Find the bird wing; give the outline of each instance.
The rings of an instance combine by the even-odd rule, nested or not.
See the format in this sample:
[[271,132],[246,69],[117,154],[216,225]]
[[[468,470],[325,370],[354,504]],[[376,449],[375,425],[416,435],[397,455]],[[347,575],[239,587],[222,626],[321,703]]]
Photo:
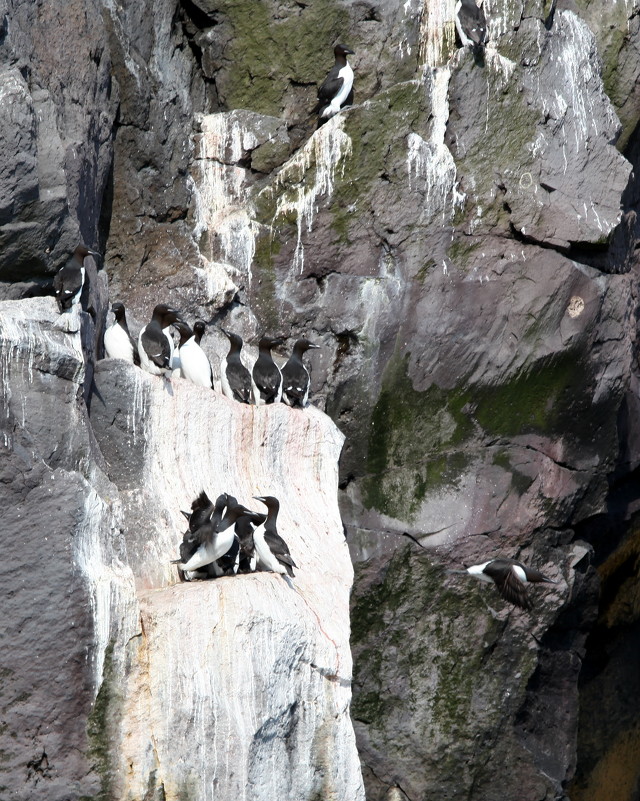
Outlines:
[[142,345],[149,359],[157,366],[161,368],[168,368],[170,365],[170,357],[171,353],[169,341],[163,334],[160,338],[154,336],[145,329],[141,336]]
[[227,368],[226,374],[229,385],[236,399],[245,403],[250,403],[251,395],[251,377],[249,372],[246,368],[240,369],[237,364],[234,369]]
[[320,104],[327,104],[331,102],[334,97],[338,94],[344,82],[343,78],[339,74],[340,67],[335,64],[328,74],[326,78],[318,90],[318,97]]
[[282,368],[283,384],[283,392],[292,397],[298,400],[302,400],[304,397],[308,387],[309,379],[307,372],[305,377],[303,372],[303,380],[296,380],[296,371],[287,369],[288,365],[286,365]]
[[57,297],[62,291],[63,287],[63,280],[62,269],[55,274],[53,281],[53,286]]
[[463,5],[458,14],[460,24],[468,38],[475,44],[479,45],[483,44],[486,38],[486,22],[484,13],[481,8],[477,8],[477,12],[467,10]]
[[265,541],[271,551],[278,560],[293,567],[297,567],[290,554],[289,549],[285,541],[276,532],[265,531],[264,536]]
[[500,580],[496,580],[496,585],[502,597],[506,600],[526,610],[530,610],[533,606],[528,596],[525,585],[517,576],[512,568],[504,573]]

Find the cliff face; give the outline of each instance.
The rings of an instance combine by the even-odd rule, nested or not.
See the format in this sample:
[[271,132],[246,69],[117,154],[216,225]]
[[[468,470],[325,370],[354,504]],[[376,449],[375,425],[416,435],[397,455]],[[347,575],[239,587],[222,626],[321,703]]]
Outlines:
[[[7,782],[15,797],[207,798],[222,795],[358,798],[362,792],[348,716],[350,662],[346,603],[352,577],[335,500],[335,484],[356,574],[352,607],[355,725],[368,799],[592,797],[611,782],[630,800],[639,776],[632,755],[639,730],[629,702],[607,688],[633,685],[628,656],[636,646],[638,410],[637,317],[638,7],[631,1],[562,3],[485,1],[490,42],[479,56],[456,46],[452,1],[288,3],[191,0],[30,4],[0,1],[0,93],[0,218],[5,472],[10,544],[20,543],[36,582],[23,584],[5,564],[15,630],[5,669]],[[159,299],[243,334],[249,358],[263,329],[294,339],[303,333],[322,347],[310,354],[315,405],[325,409],[346,436],[337,476],[341,436],[318,410],[236,409],[223,398],[177,382],[170,387],[116,362],[98,362],[107,307],[108,296],[124,301],[136,333]],[[170,565],[183,524],[179,511],[204,485],[213,492],[230,489],[244,502],[268,490],[287,499],[281,518],[300,571],[293,590],[277,577],[262,575],[177,586]],[[536,592],[533,614],[510,610],[493,592],[445,571],[501,552],[532,562],[559,582]],[[91,281],[83,315],[60,329],[51,299],[14,300],[40,294],[79,238],[105,252],[104,269],[88,261]],[[330,67],[336,39],[355,49],[356,105],[314,132],[315,89]],[[203,342],[212,359],[226,351],[226,339],[213,326]],[[45,614],[33,616],[32,584],[50,592]],[[495,764],[511,770],[496,784]]]
[[[326,415],[313,409],[296,411],[283,406],[248,408],[178,379],[171,384],[115,359],[98,363],[89,421],[81,394],[84,366],[79,332],[63,333],[53,298],[3,302],[1,329],[7,477],[14,473],[3,498],[14,555],[5,568],[11,626],[5,633],[3,687],[6,703],[4,785],[12,798],[270,798],[288,791],[301,798],[362,798],[362,781],[349,712],[351,673],[347,604],[353,573],[337,507],[337,463],[343,438]],[[181,511],[204,486],[215,495],[227,489],[254,508],[253,494],[275,494],[283,503],[278,525],[300,569],[293,583],[267,573],[180,584],[170,560],[176,556],[184,524]]]

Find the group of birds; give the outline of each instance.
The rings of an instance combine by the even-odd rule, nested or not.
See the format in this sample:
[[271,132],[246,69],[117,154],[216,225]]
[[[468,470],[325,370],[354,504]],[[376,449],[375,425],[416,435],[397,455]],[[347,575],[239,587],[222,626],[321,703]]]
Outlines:
[[[275,528],[280,503],[274,496],[255,496],[268,509],[266,514],[249,509],[224,492],[213,504],[203,490],[191,505],[191,512],[183,512],[189,525],[179,549],[180,558],[176,560],[181,577],[187,580],[266,570],[293,577],[295,564],[284,541]],[[198,319],[191,328],[182,318],[179,311],[165,304],[159,304],[154,308],[151,321],[142,328],[136,344],[129,332],[124,304],[117,302],[111,306],[116,320],[104,333],[104,346],[107,357],[124,359],[157,376],[180,375],[201,386],[214,387],[213,369],[200,344],[206,324]],[[229,338],[230,348],[220,370],[221,389],[226,396],[244,403],[266,404],[284,401],[292,406],[303,407],[308,403],[309,374],[301,358],[307,350],[318,347],[305,338],[296,340],[291,356],[281,370],[272,359],[271,350],[283,344],[285,338],[263,335],[259,342],[259,354],[251,372],[243,365],[240,354],[244,343],[239,335],[220,329]],[[512,559],[500,557],[455,572],[465,572],[485,582],[493,583],[505,600],[528,611],[532,606],[526,587],[528,583],[556,583],[539,571]],[[346,57],[355,52],[344,44],[334,46],[335,63],[318,91],[318,127],[354,101],[354,73]],[[62,313],[68,311],[80,298],[85,278],[84,258],[100,254],[81,245],[54,278],[54,290]],[[462,45],[470,47],[477,55],[487,40],[487,28],[484,10],[473,0],[458,0],[455,9],[455,26]],[[171,325],[177,330],[180,340],[177,350],[169,331]]]
[[[201,319],[195,322],[192,329],[181,317],[179,311],[165,304],[156,305],[150,322],[141,329],[137,343],[130,337],[124,305],[117,301],[111,306],[116,320],[105,330],[104,345],[107,357],[124,359],[139,366],[153,375],[173,376],[179,375],[200,386],[214,388],[214,376],[211,364],[200,344],[206,325]],[[221,329],[230,341],[229,350],[221,365],[220,374],[221,391],[229,398],[247,404],[253,401],[256,405],[276,403],[282,401],[293,407],[304,408],[308,403],[310,377],[302,356],[310,349],[319,347],[304,337],[296,341],[289,359],[281,369],[271,356],[271,349],[284,344],[284,338],[264,335],[259,340],[259,354],[251,373],[241,360],[242,338],[237,334]],[[169,330],[172,326],[178,331],[180,338],[177,350]]]
[[267,513],[255,512],[242,505],[231,495],[223,493],[213,503],[203,490],[191,504],[191,512],[182,512],[188,522],[188,529],[184,534],[179,550],[179,559],[175,560],[182,580],[214,578],[225,575],[248,573],[260,570],[278,573],[293,578],[293,568],[297,566],[291,556],[287,544],[278,533],[276,523],[279,510],[279,500],[273,496],[257,496],[253,498],[266,505]]

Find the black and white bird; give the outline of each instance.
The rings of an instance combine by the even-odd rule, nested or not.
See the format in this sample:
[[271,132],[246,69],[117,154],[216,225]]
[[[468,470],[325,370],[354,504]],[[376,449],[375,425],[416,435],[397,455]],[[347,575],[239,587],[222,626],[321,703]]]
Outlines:
[[463,46],[471,47],[475,52],[479,52],[485,44],[487,36],[487,29],[486,20],[483,8],[478,6],[474,0],[458,0],[455,9],[455,24],[458,35]]
[[254,572],[256,564],[256,559],[253,535],[255,527],[263,524],[266,520],[266,515],[248,510],[248,511],[236,520],[235,527],[235,535],[239,542],[239,562],[238,573],[245,573]]
[[483,563],[471,566],[466,569],[469,574],[485,582],[494,583],[503,598],[511,603],[527,610],[532,609],[532,604],[526,589],[526,583],[557,583],[544,575],[539,570],[524,565],[520,562],[509,558],[499,557]]
[[293,407],[304,408],[308,402],[310,379],[309,373],[303,362],[302,358],[305,352],[310,349],[318,348],[319,346],[312,343],[305,337],[296,341],[291,356],[282,369],[283,383],[283,399]]
[[84,265],[84,260],[88,256],[100,257],[98,253],[87,248],[83,245],[79,245],[66,263],[56,274],[53,281],[55,295],[61,313],[68,311],[75,303],[79,302],[85,280],[86,271]]
[[142,368],[154,375],[168,375],[172,369],[172,361],[174,346],[172,337],[167,333],[169,326],[180,319],[180,312],[164,304],[158,304],[154,309],[151,321],[141,329],[138,340],[138,348]]
[[220,372],[222,391],[225,396],[247,404],[251,403],[252,389],[251,374],[241,361],[240,355],[243,344],[242,338],[238,335],[221,329],[230,341],[230,348],[227,356],[223,359]]
[[282,337],[270,337],[263,335],[259,342],[259,355],[253,367],[252,373],[254,400],[256,405],[280,402],[282,395],[282,374],[271,354],[271,349],[285,342]]
[[338,43],[334,48],[335,63],[318,91],[318,102],[317,106],[318,116],[318,127],[340,111],[344,107],[353,103],[353,91],[354,73],[347,60],[347,55],[355,53],[348,47]]
[[217,497],[215,504],[210,500],[204,489],[191,504],[191,512],[182,511],[189,524],[189,531],[195,531],[211,519],[214,512],[220,521],[227,502],[227,495],[223,493]]
[[189,559],[178,564],[178,568],[185,572],[196,571],[216,561],[230,550],[235,535],[233,527],[237,519],[244,513],[245,509],[233,496],[227,495],[225,513],[221,520],[216,523],[213,517],[194,532],[196,539],[196,550]]
[[208,358],[196,340],[195,326],[193,332],[187,324],[182,321],[178,321],[174,324],[180,334],[180,342],[178,350],[179,363],[182,376],[196,385],[212,388],[213,384],[212,368]]
[[125,306],[120,302],[113,302],[111,309],[115,317],[115,322],[106,329],[104,336],[104,347],[107,358],[118,358],[134,364],[139,365],[140,361],[137,346],[130,334],[126,318]]
[[257,527],[253,534],[254,544],[259,568],[265,570],[287,575],[293,579],[294,575],[292,568],[297,567],[290,554],[289,548],[277,531],[276,522],[279,510],[279,502],[274,496],[253,496],[267,506],[268,512],[265,522]]

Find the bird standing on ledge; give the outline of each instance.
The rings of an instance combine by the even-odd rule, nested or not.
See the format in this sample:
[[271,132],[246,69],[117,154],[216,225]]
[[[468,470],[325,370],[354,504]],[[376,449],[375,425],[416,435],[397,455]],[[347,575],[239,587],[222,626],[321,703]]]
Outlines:
[[85,279],[84,259],[88,256],[100,257],[98,253],[87,248],[83,245],[79,245],[64,266],[56,273],[53,283],[55,294],[61,313],[68,311],[74,303],[79,302]]
[[318,128],[325,122],[340,111],[344,107],[353,103],[353,91],[354,73],[347,60],[346,56],[355,52],[348,47],[338,43],[334,48],[335,63],[318,91],[318,103],[316,108],[318,112]]

